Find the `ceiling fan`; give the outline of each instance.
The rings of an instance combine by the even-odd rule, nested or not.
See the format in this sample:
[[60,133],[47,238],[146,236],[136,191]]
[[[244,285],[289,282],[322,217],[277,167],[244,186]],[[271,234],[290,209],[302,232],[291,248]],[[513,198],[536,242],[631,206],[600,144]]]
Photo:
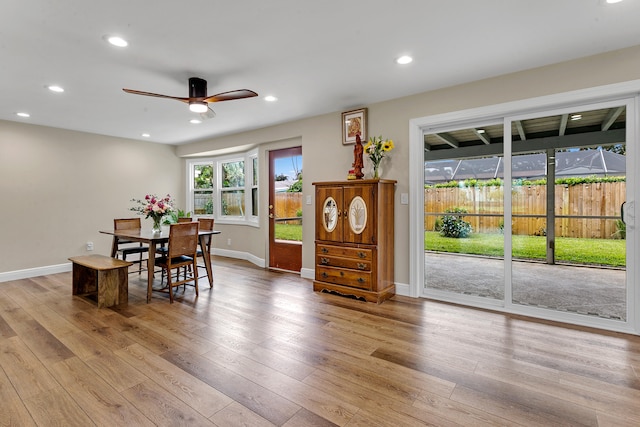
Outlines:
[[210,103],[233,100],[254,97],[259,95],[256,92],[246,89],[235,90],[216,94],[207,97],[207,84],[206,80],[192,76],[189,80],[189,98],[177,97],[134,90],[125,88],[122,90],[128,93],[177,100],[189,104],[189,107],[192,112],[203,114],[208,113],[209,117],[213,117],[211,114],[215,115],[208,104]]

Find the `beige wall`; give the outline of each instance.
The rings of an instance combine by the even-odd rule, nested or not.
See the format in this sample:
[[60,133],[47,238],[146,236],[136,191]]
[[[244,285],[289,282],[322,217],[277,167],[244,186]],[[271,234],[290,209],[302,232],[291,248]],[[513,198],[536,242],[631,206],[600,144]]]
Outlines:
[[179,197],[179,203],[184,203],[184,177],[182,161],[174,155],[176,147],[4,121],[0,121],[0,273],[5,272],[68,263],[68,257],[87,253],[84,246],[88,240],[94,242],[94,253],[109,254],[111,241],[108,236],[99,234],[97,230],[113,228],[113,219],[119,217],[134,217],[135,213],[127,209],[133,205],[129,199],[142,197],[149,192],[168,192]]
[[[340,111],[235,135],[174,147],[0,121],[0,198],[3,206],[0,224],[0,272],[63,263],[67,257],[83,252],[86,240],[94,240],[97,253],[108,253],[109,238],[97,234],[97,229],[110,227],[113,217],[128,216],[129,199],[142,196],[147,192],[173,192],[184,202],[184,161],[176,157],[208,156],[238,146],[245,148],[259,146],[262,183],[267,181],[267,150],[298,145],[303,147],[304,194],[313,195],[312,182],[345,178],[353,158],[353,146],[341,145]],[[393,139],[397,146],[383,168],[385,178],[397,180],[395,218],[395,247],[396,283],[409,283],[409,206],[400,204],[400,193],[409,193],[409,120],[413,118],[512,101],[632,80],[640,79],[640,45],[631,48],[384,102],[368,105],[369,134]],[[261,188],[260,227],[218,225],[224,234],[216,239],[216,246],[249,254],[260,259],[267,259],[267,188]],[[314,269],[314,236],[313,205],[303,206],[303,269]],[[225,246],[229,236],[232,240],[232,247]]]
[[[383,165],[384,177],[397,180],[395,215],[395,267],[396,283],[409,283],[409,205],[400,205],[400,193],[409,193],[409,119],[542,96],[626,81],[640,79],[640,45],[630,48],[581,59],[406,97],[364,106],[368,108],[368,135],[380,135],[394,140],[396,147]],[[304,194],[313,195],[312,181],[344,179],[353,159],[352,146],[342,146],[341,141],[340,111],[329,114],[257,130],[177,147],[177,155],[182,156],[196,156],[202,152],[209,152],[237,145],[261,145],[261,152],[275,146],[272,142],[293,139],[301,141],[303,149]],[[314,233],[313,224],[314,206],[304,205],[303,248],[303,269],[314,269]],[[238,237],[251,239],[253,247],[262,248],[260,253],[266,257],[266,202],[261,208],[262,229],[257,231],[248,227],[227,227],[224,231]],[[262,201],[267,200],[264,188],[261,193]],[[364,107],[353,104],[353,108]],[[262,175],[264,183],[266,176]]]

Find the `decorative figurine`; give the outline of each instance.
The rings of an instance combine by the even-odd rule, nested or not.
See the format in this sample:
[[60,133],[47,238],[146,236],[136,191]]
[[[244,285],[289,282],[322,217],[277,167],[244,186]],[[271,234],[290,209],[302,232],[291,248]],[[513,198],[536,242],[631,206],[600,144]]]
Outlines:
[[363,146],[361,142],[360,134],[359,131],[356,135],[356,142],[354,148],[354,161],[352,165],[354,169],[353,169],[356,179],[361,179],[364,177],[364,173],[362,172],[363,166]]

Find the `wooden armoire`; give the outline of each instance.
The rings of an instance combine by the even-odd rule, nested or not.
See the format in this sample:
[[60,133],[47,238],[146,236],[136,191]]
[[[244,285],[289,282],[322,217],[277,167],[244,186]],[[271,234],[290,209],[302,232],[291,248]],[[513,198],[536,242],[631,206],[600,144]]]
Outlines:
[[315,271],[314,290],[348,296],[372,302],[379,303],[395,295],[394,272],[394,195],[396,181],[380,179],[314,182],[316,207],[315,226]]

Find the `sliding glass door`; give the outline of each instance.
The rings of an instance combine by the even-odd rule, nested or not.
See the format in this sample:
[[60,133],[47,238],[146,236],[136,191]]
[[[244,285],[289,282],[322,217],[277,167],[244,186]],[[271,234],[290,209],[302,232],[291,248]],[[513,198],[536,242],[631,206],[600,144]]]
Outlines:
[[621,321],[627,321],[628,297],[626,270],[627,243],[625,225],[621,214],[627,191],[626,171],[630,168],[626,154],[626,109],[624,105],[607,105],[602,108],[569,110],[561,113],[512,121],[512,210],[512,227],[511,302],[522,307],[556,311],[560,313]]
[[624,203],[632,199],[635,189],[632,180],[637,163],[634,144],[629,144],[629,135],[634,135],[634,101],[626,100],[568,108],[459,126],[433,127],[423,133],[424,149],[424,284],[422,296],[482,307],[501,307],[512,312],[611,329],[624,329],[632,316],[637,290],[633,287],[628,268],[635,238],[633,223],[635,206]]
[[460,297],[484,301],[490,304],[504,301],[504,238],[503,234],[504,204],[504,189],[502,177],[503,159],[501,153],[492,154],[492,147],[467,145],[468,141],[479,139],[501,145],[502,125],[489,123],[468,128],[450,130],[425,135],[424,194],[425,291],[430,295],[449,300],[455,300]]

